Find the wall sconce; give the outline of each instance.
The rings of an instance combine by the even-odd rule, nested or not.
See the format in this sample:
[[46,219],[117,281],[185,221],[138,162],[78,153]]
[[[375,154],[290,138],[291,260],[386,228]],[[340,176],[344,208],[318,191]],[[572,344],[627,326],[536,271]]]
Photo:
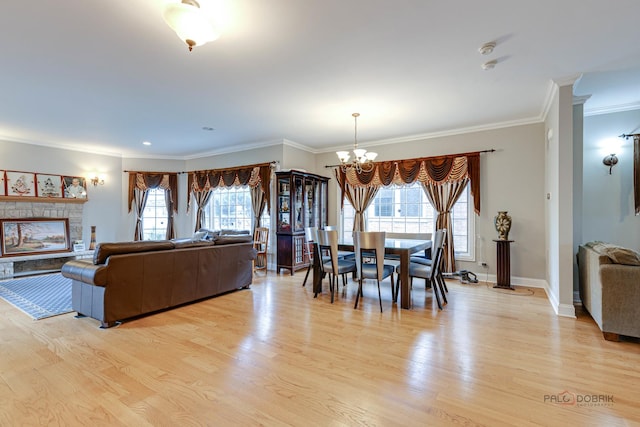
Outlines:
[[90,182],[94,185],[92,186],[103,185],[104,185],[105,181],[97,176],[90,178]]
[[618,163],[618,159],[615,154],[612,153],[604,158],[603,160],[603,164],[609,167],[609,173],[611,176],[612,171],[612,167],[616,165]]

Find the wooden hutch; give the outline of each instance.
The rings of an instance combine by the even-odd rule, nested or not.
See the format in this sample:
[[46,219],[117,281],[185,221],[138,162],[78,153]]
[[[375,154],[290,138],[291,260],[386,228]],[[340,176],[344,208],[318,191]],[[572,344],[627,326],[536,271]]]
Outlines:
[[306,227],[316,227],[321,228],[327,225],[328,183],[329,178],[301,171],[292,170],[276,172],[276,187],[277,197],[276,216],[277,226],[276,230],[277,240],[277,273],[282,269],[289,269],[292,275],[298,270],[308,267],[310,261],[304,248]]

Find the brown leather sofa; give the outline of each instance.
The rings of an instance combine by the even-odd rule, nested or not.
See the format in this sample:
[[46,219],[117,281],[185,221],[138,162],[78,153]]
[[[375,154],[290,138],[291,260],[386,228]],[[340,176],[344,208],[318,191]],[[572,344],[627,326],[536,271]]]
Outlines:
[[103,328],[111,327],[123,320],[229,292],[241,288],[249,287],[253,278],[252,264],[255,254],[251,236],[227,236],[213,241],[195,241],[191,239],[110,243],[101,243],[96,246],[93,260],[75,260],[65,263],[62,268],[62,275],[72,279],[72,308],[81,317],[88,316],[100,321]]

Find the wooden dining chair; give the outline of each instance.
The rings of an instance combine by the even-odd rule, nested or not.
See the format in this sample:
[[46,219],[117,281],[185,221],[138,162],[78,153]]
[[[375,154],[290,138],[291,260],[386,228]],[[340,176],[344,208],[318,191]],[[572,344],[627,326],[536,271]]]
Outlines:
[[[409,280],[412,281],[414,277],[425,279],[427,287],[431,287],[439,308],[441,311],[443,306],[440,297],[441,295],[445,305],[447,302],[446,296],[444,291],[443,284],[439,281],[438,276],[440,273],[441,262],[443,250],[445,230],[444,229],[436,231],[432,246],[433,252],[433,258],[431,266],[415,262],[410,262],[409,269]],[[396,293],[399,291],[396,288]]]
[[254,233],[254,247],[257,253],[256,258],[254,261],[254,270],[261,269],[267,270],[267,256],[268,246],[269,232],[269,228],[263,227],[257,227]]
[[[330,281],[331,302],[334,303],[334,286],[337,293],[338,287],[338,277],[342,275],[343,287],[347,282],[346,275],[356,271],[356,261],[339,258],[338,253],[338,232],[335,230],[318,230],[317,234],[318,240],[318,251],[321,257],[320,265],[323,273],[329,275]],[[327,260],[321,255],[326,252],[329,255]]]
[[354,309],[358,307],[359,298],[363,295],[363,279],[375,279],[377,282],[380,307],[381,312],[383,311],[380,287],[380,282],[390,276],[392,299],[395,302],[397,289],[394,288],[394,281],[393,274],[395,270],[394,265],[385,265],[385,232],[354,232],[354,245],[356,257],[357,276],[359,284]]

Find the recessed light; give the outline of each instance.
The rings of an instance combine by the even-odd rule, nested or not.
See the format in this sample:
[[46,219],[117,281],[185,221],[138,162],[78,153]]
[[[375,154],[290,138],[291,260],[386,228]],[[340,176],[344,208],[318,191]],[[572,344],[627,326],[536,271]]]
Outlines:
[[152,143],[148,141],[143,141],[142,144],[146,146],[148,146],[152,145]]
[[203,125],[202,130],[208,131],[212,131],[216,130],[212,127],[204,126]]

